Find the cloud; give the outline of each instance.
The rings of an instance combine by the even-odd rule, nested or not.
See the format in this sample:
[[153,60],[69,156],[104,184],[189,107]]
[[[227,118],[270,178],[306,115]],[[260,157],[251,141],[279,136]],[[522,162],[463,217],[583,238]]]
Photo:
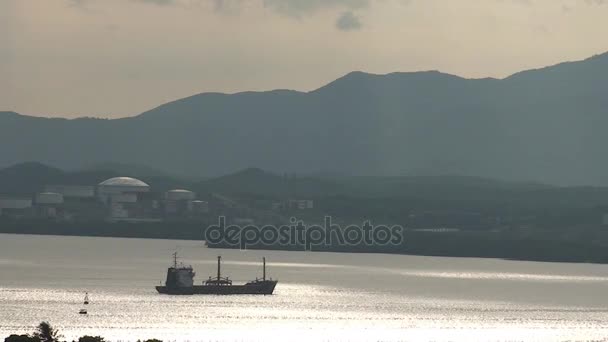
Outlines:
[[[258,3],[264,7],[285,15],[296,17],[300,17],[304,15],[312,14],[321,10],[330,8],[351,10],[368,8],[373,0],[130,0],[131,2],[163,6],[175,5],[178,6],[184,6],[196,4],[210,5],[217,11],[234,11],[243,5],[247,2]],[[81,7],[91,2],[100,0],[67,0],[69,5]]]
[[69,7],[84,7],[86,4],[87,0],[68,0],[67,2]]
[[212,3],[213,7],[216,12],[227,13],[234,13],[238,12],[241,5],[244,0],[210,0]]
[[531,6],[533,5],[533,1],[531,0],[494,0],[498,3],[503,3],[501,4],[509,3],[517,5],[526,6]]
[[[359,30],[362,26],[361,20],[352,12],[355,10],[369,8],[373,0],[257,0],[265,8],[290,17],[299,18],[313,14],[322,10],[328,9],[347,10],[340,15],[336,20],[336,26],[339,30],[346,31]],[[248,0],[190,0],[190,4],[193,2],[211,4],[216,12],[227,13],[234,13],[239,12],[239,8]],[[130,0],[135,2],[159,5],[182,5],[184,0]],[[75,1],[86,1],[84,0],[72,0]]]
[[322,9],[329,8],[339,8],[352,10],[366,8],[370,6],[370,0],[263,0],[264,7],[270,8],[280,13],[292,16],[299,17],[306,14],[310,14]]
[[347,11],[342,13],[336,22],[336,28],[343,31],[350,31],[357,30],[361,29],[363,25],[358,17],[351,11]]
[[[368,9],[374,1],[387,1],[385,0],[128,0],[134,3],[162,6],[178,6],[188,8],[192,5],[198,5],[209,6],[218,13],[231,14],[240,12],[242,6],[249,2],[258,4],[265,8],[275,12],[279,14],[295,18],[300,18],[311,15],[324,10],[329,10],[344,11],[336,20],[335,24],[338,29],[344,31],[358,30],[363,26],[360,18],[352,11]],[[73,7],[84,9],[91,3],[102,0],[67,0],[68,4]],[[402,3],[407,4],[412,0],[397,0]]]
[[152,4],[156,5],[160,5],[164,6],[167,5],[171,5],[176,4],[176,1],[174,0],[131,0],[135,2],[136,2]]
[[[163,6],[174,5],[178,5],[184,1],[178,0],[129,0],[132,2],[136,3],[149,4]],[[72,7],[76,7],[83,8],[90,4],[94,2],[103,2],[98,0],[67,0],[68,5]],[[215,0],[220,1],[222,0]]]

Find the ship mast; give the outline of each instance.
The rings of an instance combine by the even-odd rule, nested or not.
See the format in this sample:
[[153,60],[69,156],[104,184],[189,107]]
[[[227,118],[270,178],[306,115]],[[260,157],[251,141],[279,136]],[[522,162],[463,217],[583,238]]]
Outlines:
[[217,280],[219,284],[221,274],[220,271],[220,266],[221,256],[218,256],[217,259],[218,260],[217,263]]
[[177,269],[177,250],[174,254],[173,252],[173,257],[174,263],[173,265],[174,269]]
[[266,278],[266,260],[264,256],[263,258],[263,279],[265,282]]

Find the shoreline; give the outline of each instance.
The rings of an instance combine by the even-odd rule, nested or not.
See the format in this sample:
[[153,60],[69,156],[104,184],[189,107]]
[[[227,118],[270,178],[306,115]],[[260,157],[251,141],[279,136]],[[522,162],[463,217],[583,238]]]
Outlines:
[[[549,263],[603,265],[608,264],[608,249],[597,245],[569,244],[575,246],[576,255],[527,255],[517,253],[517,241],[543,248],[550,247],[561,242],[550,240],[508,240],[504,241],[494,240],[494,244],[509,245],[514,249],[511,253],[498,252],[475,250],[468,249],[466,245],[455,243],[450,245],[450,250],[440,249],[442,245],[453,236],[432,236],[434,243],[429,241],[419,246],[393,246],[393,248],[384,248],[377,246],[357,246],[345,247],[319,246],[306,250],[301,246],[250,246],[246,250],[260,250],[294,252],[375,254],[454,258],[491,259],[510,261],[544,262]],[[202,231],[198,231],[201,238],[194,238],[174,236],[166,236],[138,234],[127,231],[120,234],[113,234],[106,232],[88,232],[82,233],[49,231],[45,232],[27,231],[7,231],[4,226],[0,224],[0,234],[28,236],[75,237],[137,239],[161,240],[194,241],[201,242],[204,247],[212,249],[241,249],[237,246],[230,246],[215,244],[208,244],[202,237]],[[476,240],[468,243],[467,245],[491,241],[486,237],[478,236]],[[434,234],[424,233],[417,233],[417,239],[426,234],[426,238]],[[581,253],[590,253],[592,250],[596,255],[581,255]]]

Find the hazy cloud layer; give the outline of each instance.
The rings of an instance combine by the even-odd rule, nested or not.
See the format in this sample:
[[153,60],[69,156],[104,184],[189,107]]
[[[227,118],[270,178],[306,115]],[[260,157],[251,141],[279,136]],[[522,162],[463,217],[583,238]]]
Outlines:
[[467,77],[504,77],[521,70],[540,67],[564,61],[582,59],[608,50],[605,34],[608,30],[608,0],[78,0],[0,0],[0,110],[14,110],[25,114],[59,116],[91,115],[104,117],[134,115],[168,101],[197,93],[211,91],[230,92],[284,88],[306,91],[314,89],[353,70],[381,73],[400,71],[439,70]]

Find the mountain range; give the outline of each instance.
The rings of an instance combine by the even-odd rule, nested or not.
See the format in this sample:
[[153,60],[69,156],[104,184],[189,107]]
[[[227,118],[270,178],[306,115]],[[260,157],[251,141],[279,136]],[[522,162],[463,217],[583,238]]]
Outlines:
[[606,133],[608,125],[608,52],[582,61],[564,63],[540,69],[520,72],[504,79],[467,79],[435,71],[377,75],[360,72],[352,72],[314,91],[306,92],[283,90],[229,94],[203,93],[168,103],[133,117],[114,119],[79,118],[75,119],[31,117],[11,112],[0,112],[0,168],[27,161],[36,161],[64,169],[80,169],[105,163],[137,165],[195,179],[220,175],[251,167],[257,167],[279,174],[326,174],[346,176],[447,175],[477,176],[514,181],[530,181],[563,185],[608,185],[608,160],[603,152],[608,140]]

